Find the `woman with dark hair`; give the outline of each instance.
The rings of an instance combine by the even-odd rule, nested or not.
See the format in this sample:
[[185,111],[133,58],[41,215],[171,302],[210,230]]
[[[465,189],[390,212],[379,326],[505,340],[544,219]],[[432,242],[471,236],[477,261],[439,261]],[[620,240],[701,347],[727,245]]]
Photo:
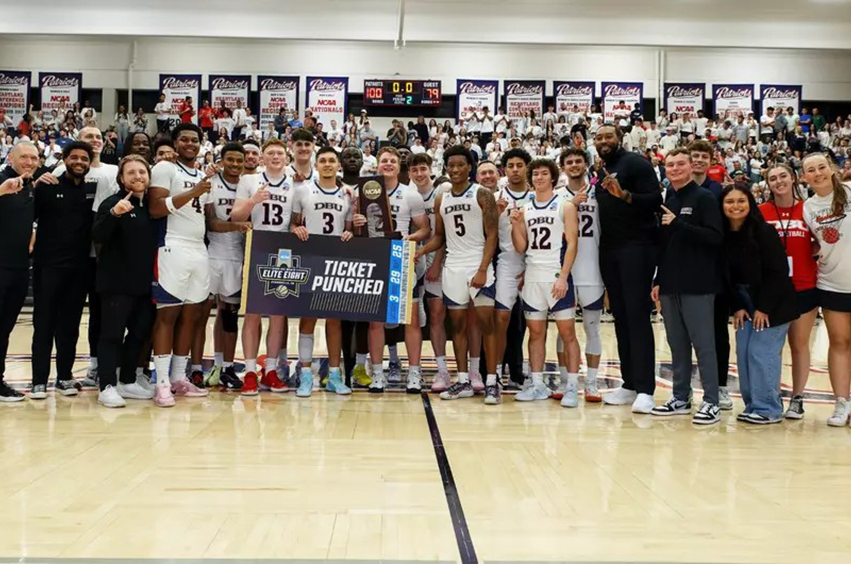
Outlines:
[[740,421],[755,424],[769,424],[783,421],[783,404],[780,396],[781,352],[791,322],[798,318],[798,307],[793,284],[789,277],[787,257],[777,231],[763,219],[758,210],[752,192],[735,185],[725,187],[721,195],[725,243],[727,289],[734,313],[733,326],[736,331],[737,361],[741,392],[746,408],[736,417]]
[[763,218],[776,229],[786,252],[791,278],[796,291],[799,318],[791,323],[788,334],[792,360],[792,398],[784,417],[791,419],[800,419],[804,418],[803,392],[808,380],[811,354],[810,347],[810,338],[818,309],[818,295],[816,284],[818,267],[813,255],[813,236],[804,221],[804,206],[796,174],[792,168],[785,164],[776,164],[767,170],[766,176],[770,194],[768,202],[758,206]]
[[816,193],[804,203],[804,219],[820,245],[817,286],[829,339],[828,368],[831,384],[836,400],[834,412],[827,422],[831,426],[845,426],[851,417],[851,402],[848,397],[851,384],[851,223],[847,216],[851,210],[851,190],[842,184],[833,165],[823,153],[814,153],[803,160],[803,178]]
[[142,131],[136,131],[130,133],[124,143],[124,151],[122,156],[126,157],[130,155],[140,155],[146,162],[150,163],[152,154],[152,145],[151,140],[148,134]]

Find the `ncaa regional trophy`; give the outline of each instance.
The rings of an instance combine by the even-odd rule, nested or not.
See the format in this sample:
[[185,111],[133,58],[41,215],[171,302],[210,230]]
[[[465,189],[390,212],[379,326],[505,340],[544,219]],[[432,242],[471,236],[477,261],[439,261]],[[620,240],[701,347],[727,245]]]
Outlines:
[[360,177],[358,182],[359,196],[357,203],[357,213],[363,214],[367,219],[367,225],[356,229],[356,236],[393,238],[394,226],[389,207],[389,201],[385,188],[383,176],[369,176],[367,177]]

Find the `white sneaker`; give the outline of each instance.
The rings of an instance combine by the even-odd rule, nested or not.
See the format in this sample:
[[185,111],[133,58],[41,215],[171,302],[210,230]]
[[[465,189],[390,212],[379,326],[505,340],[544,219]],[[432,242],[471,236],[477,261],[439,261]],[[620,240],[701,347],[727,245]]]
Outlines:
[[840,427],[844,426],[849,423],[849,419],[851,419],[851,402],[850,402],[844,398],[836,398],[835,407],[832,416],[828,418],[827,423],[829,426]]
[[126,402],[119,394],[115,387],[108,385],[105,389],[100,392],[98,396],[98,403],[109,408],[121,408],[126,406]]
[[733,403],[731,398],[727,387],[723,386],[719,388],[719,408],[726,411],[733,409]]
[[136,376],[136,384],[146,391],[150,392],[152,399],[155,392],[155,386],[151,382],[149,378],[144,374]]
[[154,393],[146,390],[136,382],[129,384],[118,383],[117,388],[117,392],[122,398],[138,400],[148,400],[153,399]]
[[560,405],[567,408],[573,408],[577,407],[579,402],[577,384],[575,383],[567,382],[564,389]]
[[652,395],[642,393],[638,394],[632,405],[632,413],[650,414],[655,406],[655,403]]
[[635,391],[626,389],[622,387],[620,387],[607,394],[603,395],[603,402],[609,405],[626,405],[631,404],[635,401],[637,394]]
[[532,385],[525,389],[519,392],[515,396],[515,401],[533,401],[550,399],[552,391],[543,383],[536,385]]

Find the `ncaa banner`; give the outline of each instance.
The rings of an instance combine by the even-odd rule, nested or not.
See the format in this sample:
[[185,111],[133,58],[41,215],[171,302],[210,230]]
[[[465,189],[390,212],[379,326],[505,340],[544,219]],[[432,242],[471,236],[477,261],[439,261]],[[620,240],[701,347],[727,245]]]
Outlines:
[[46,112],[63,107],[67,110],[73,109],[75,103],[80,102],[82,85],[82,73],[46,72],[41,72],[39,76],[39,82],[41,109]]
[[[506,80],[503,84],[504,102],[508,119],[515,119],[522,118],[527,111],[532,111],[540,123],[544,108],[545,81],[528,81]],[[546,125],[542,123],[538,124],[542,127]]]
[[330,120],[336,120],[339,128],[345,123],[347,108],[347,101],[349,77],[307,77],[307,108],[311,110],[319,123],[322,123],[326,130],[330,128]]
[[495,110],[498,106],[498,88],[499,84],[498,80],[457,79],[456,88],[456,120],[466,119],[475,112],[480,112],[483,108],[488,107],[490,115],[495,115]]
[[643,103],[643,82],[602,82],[601,86],[604,123],[614,123],[617,117],[618,120],[624,119],[629,120],[629,114],[634,110],[641,107]]
[[568,114],[573,112],[574,105],[578,107],[578,112],[585,114],[589,114],[591,105],[594,103],[595,89],[595,82],[576,82],[554,81],[554,101],[557,114]]
[[760,84],[760,93],[761,115],[765,115],[765,109],[769,107],[780,108],[784,109],[790,106],[794,108],[795,113],[799,115],[802,97],[802,85],[772,85]]
[[370,321],[398,324],[410,323],[412,313],[412,293],[415,282],[414,263],[415,243],[391,239],[358,237],[344,243],[336,236],[311,235],[306,242],[292,234],[263,231],[248,231],[243,276],[241,313],[316,318],[337,318],[358,321]]
[[[251,81],[251,75],[209,75],[210,104],[214,108],[218,108],[223,100],[226,107],[232,110],[237,107],[237,101],[241,101],[243,109],[249,106],[249,100]],[[199,102],[195,100],[196,110]]]
[[272,76],[260,75],[258,79],[258,86],[260,103],[259,124],[260,131],[265,131],[269,123],[274,121],[282,108],[288,113],[292,111],[298,111],[299,76]]
[[192,123],[197,123],[197,111],[199,108],[199,102],[201,94],[201,82],[202,78],[200,74],[160,74],[160,90],[165,96],[165,102],[171,109],[169,120],[171,128],[180,122],[180,117],[179,113],[181,105],[186,97],[191,97],[196,114],[192,118]]
[[6,116],[12,119],[13,125],[16,128],[25,114],[29,112],[30,85],[31,75],[31,71],[4,71],[0,70],[0,107],[6,110]]
[[705,84],[701,83],[664,83],[665,101],[665,108],[669,114],[673,112],[680,115],[686,112],[695,115],[698,110],[703,110],[705,97]]
[[754,88],[754,84],[713,84],[713,95],[714,113],[723,119],[730,118],[734,118],[741,114],[742,116],[747,117],[748,112],[753,112]]

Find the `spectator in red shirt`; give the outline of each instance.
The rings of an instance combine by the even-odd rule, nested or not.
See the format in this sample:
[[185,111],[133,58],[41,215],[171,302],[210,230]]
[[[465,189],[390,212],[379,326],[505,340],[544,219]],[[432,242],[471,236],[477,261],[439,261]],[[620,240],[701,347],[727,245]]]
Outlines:
[[224,99],[220,99],[220,106],[216,109],[215,113],[217,119],[221,119],[226,117],[226,113],[229,113],[229,109],[227,107]]
[[192,102],[192,98],[187,96],[184,101],[181,105],[179,114],[181,119],[181,123],[191,123],[194,116],[195,112]]
[[713,158],[712,163],[707,169],[706,176],[710,179],[716,182],[723,184],[725,178],[726,172],[726,167],[722,164],[720,164],[717,156]]
[[214,128],[214,120],[215,118],[213,109],[210,105],[208,100],[205,100],[198,112],[199,124],[203,131],[207,134],[208,138],[211,142],[215,143],[216,139]]

